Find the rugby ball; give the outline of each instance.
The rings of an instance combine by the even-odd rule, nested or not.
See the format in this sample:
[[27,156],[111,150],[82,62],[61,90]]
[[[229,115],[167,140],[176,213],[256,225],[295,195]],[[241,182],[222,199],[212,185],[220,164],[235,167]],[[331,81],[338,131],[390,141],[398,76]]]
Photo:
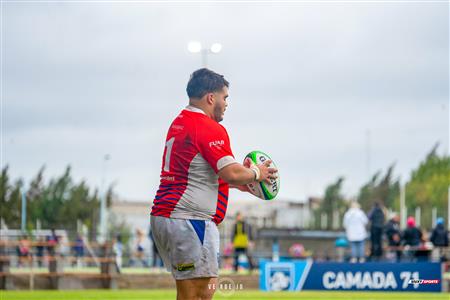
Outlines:
[[[270,184],[264,181],[262,182],[253,182],[246,185],[249,189],[250,193],[261,199],[266,200],[271,200],[275,198],[278,193],[280,185],[280,178],[278,173],[278,179],[270,179]],[[252,163],[257,165],[263,163],[267,160],[271,160],[271,158],[266,154],[260,151],[253,151],[246,155],[246,159],[249,158]],[[270,167],[276,168],[276,166],[272,160]]]

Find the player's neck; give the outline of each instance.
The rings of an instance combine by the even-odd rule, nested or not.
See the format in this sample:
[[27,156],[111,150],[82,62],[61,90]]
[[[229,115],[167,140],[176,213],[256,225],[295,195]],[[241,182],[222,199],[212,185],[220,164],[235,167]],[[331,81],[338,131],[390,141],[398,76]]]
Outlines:
[[207,105],[199,101],[198,102],[190,101],[189,104],[189,106],[191,106],[201,110],[209,117],[213,119],[214,116],[212,111],[209,110]]

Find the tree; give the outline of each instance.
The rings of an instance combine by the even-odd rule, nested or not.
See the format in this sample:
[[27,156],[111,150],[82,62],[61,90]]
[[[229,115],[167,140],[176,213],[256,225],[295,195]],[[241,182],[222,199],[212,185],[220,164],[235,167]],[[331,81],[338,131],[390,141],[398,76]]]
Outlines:
[[319,226],[321,219],[321,214],[325,213],[327,220],[327,229],[332,229],[333,219],[335,212],[338,212],[338,216],[342,217],[346,209],[346,205],[343,197],[341,193],[341,190],[344,179],[343,177],[339,177],[336,181],[328,186],[325,191],[325,194],[320,207],[314,213],[317,227]]
[[[76,184],[71,176],[71,169],[69,165],[62,175],[55,178],[51,178],[47,184],[44,180],[44,175],[45,167],[42,167],[34,178],[32,179],[26,192],[27,208],[27,228],[30,229],[34,227],[37,220],[40,220],[43,228],[63,228],[70,231],[75,232],[78,219],[88,227],[91,240],[96,237],[100,204],[99,196],[97,189],[90,188],[84,180]],[[9,228],[20,228],[21,222],[21,190],[23,187],[23,182],[20,178],[11,184],[8,172],[8,166],[3,168],[0,179],[0,216],[5,222]],[[106,198],[108,208],[112,203],[114,196],[113,186],[110,186],[107,191]]]
[[22,180],[17,180],[13,183],[11,183],[8,173],[8,166],[5,166],[2,170],[0,181],[0,216],[8,227],[20,228],[21,224],[21,202],[22,198],[21,191],[23,185]]
[[421,226],[428,229],[433,226],[431,218],[431,211],[433,207],[437,208],[437,215],[445,218],[448,210],[447,204],[448,190],[450,183],[450,157],[446,155],[439,156],[437,152],[439,144],[436,144],[419,165],[418,168],[412,171],[410,179],[406,184],[405,193],[406,204],[410,212],[416,207],[421,207],[422,218],[421,219]]
[[396,164],[392,164],[387,170],[385,175],[380,179],[381,171],[375,173],[369,181],[361,187],[357,198],[363,210],[369,211],[376,201],[388,208],[396,209],[396,200],[399,196],[399,187],[400,189],[399,179],[393,179],[393,173],[395,165]]

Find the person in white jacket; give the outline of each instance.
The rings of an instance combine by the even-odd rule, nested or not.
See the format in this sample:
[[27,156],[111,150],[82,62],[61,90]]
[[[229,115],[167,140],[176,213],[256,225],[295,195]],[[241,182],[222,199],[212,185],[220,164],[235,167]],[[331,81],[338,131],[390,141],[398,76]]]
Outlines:
[[366,226],[368,222],[368,219],[365,213],[360,209],[360,205],[356,202],[352,202],[349,210],[345,213],[343,223],[344,227],[346,230],[346,236],[351,246],[351,262],[365,262],[365,240],[367,236]]

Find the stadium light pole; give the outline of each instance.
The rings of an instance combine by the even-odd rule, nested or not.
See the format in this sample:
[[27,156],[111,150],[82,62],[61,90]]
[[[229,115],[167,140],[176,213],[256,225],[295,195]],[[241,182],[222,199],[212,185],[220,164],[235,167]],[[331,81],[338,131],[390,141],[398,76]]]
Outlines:
[[101,181],[100,192],[100,226],[99,230],[100,235],[98,241],[102,243],[106,241],[107,222],[106,199],[106,190],[105,185],[106,179],[107,163],[110,159],[110,155],[106,154],[103,158],[102,169]]
[[202,67],[207,67],[208,65],[208,55],[211,54],[216,54],[220,53],[222,49],[222,45],[220,43],[216,43],[212,44],[209,48],[203,48],[202,44],[200,42],[196,41],[192,41],[188,43],[188,51],[192,53],[199,53],[201,54],[202,62]]

